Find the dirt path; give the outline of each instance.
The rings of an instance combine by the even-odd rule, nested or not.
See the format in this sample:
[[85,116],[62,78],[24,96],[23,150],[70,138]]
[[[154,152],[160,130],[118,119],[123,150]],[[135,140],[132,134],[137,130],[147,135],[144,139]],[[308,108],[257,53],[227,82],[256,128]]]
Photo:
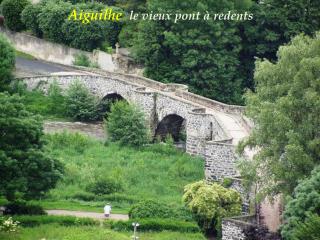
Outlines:
[[[83,217],[97,219],[101,220],[102,219],[107,219],[107,218],[105,217],[103,213],[90,212],[80,211],[59,210],[58,210],[47,210],[45,211],[49,214],[48,215],[64,216],[68,216]],[[128,215],[122,214],[111,214],[109,218],[108,218],[109,219],[118,220],[127,220],[129,219]]]

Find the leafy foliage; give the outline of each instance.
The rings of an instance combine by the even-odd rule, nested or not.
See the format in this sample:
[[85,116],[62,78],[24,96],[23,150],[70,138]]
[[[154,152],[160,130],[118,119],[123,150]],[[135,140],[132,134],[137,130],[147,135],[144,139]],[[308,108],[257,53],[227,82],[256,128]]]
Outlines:
[[31,204],[27,202],[19,200],[5,205],[5,210],[4,214],[7,215],[46,215],[46,213],[42,207],[38,205]]
[[38,17],[39,26],[45,38],[49,38],[48,39],[58,43],[65,43],[64,40],[64,35],[62,31],[62,27],[61,27],[67,18],[72,9],[72,4],[63,2],[56,3],[55,1],[48,1],[41,9],[41,13],[37,15]]
[[10,84],[12,77],[12,70],[14,69],[15,63],[15,51],[14,49],[5,37],[1,34],[0,35],[0,91],[2,91],[6,89],[8,89],[8,85]]
[[[241,47],[237,27],[234,21],[182,21],[174,24],[174,19],[169,21],[140,21],[133,46],[135,57],[146,66],[145,74],[151,78],[163,82],[172,82],[188,84],[193,92],[225,102],[242,103],[241,97],[242,93],[241,85],[243,80],[237,72],[240,65],[239,58],[239,54]],[[160,1],[152,0],[148,2],[148,11],[159,12],[181,12],[185,13],[194,12],[204,12],[209,9],[213,12],[222,12],[226,10],[236,10],[235,1],[208,1],[204,0],[198,1],[169,1],[171,0]],[[240,5],[244,1],[237,1]]]
[[266,58],[271,61],[276,61],[277,57],[276,53],[280,46],[290,42],[291,38],[300,33],[304,33],[312,36],[320,27],[320,8],[317,0],[291,0],[287,1],[271,0],[264,0],[263,2],[259,1],[253,1],[250,11],[254,14],[253,20],[241,22],[239,25],[240,35],[242,39],[242,49],[240,53],[240,58],[242,65],[239,72],[245,79],[244,87],[254,89],[253,74],[255,67],[255,59],[258,57],[262,59]]
[[151,218],[149,219],[138,219],[126,221],[112,221],[111,224],[111,229],[113,229],[119,231],[132,231],[132,223],[137,222],[137,220],[140,225],[139,227],[139,231],[145,232],[150,231],[165,231],[186,232],[193,233],[200,232],[200,230],[196,223],[183,221],[179,220],[169,219]]
[[5,18],[5,26],[14,31],[20,31],[25,29],[25,26],[21,20],[21,13],[25,7],[29,4],[30,4],[28,0],[4,0],[1,4],[2,12]]
[[42,5],[38,4],[30,4],[25,7],[21,14],[21,18],[27,29],[30,29],[33,34],[38,37],[42,37],[42,32],[39,25],[38,16],[41,13]]
[[118,142],[123,145],[140,146],[148,142],[148,133],[146,125],[144,116],[140,109],[123,101],[119,101],[112,104],[111,111],[108,115],[108,119],[106,125],[107,130],[111,141]]
[[98,102],[94,95],[90,93],[88,89],[78,81],[75,81],[74,83],[70,85],[68,90],[67,91],[65,99],[66,99],[66,110],[67,116],[71,117],[75,120],[86,121],[93,121],[97,120],[101,117],[98,112],[97,109]]
[[240,194],[236,191],[232,189],[227,189],[216,183],[211,184],[204,181],[200,181],[185,186],[183,200],[186,205],[192,212],[198,220],[198,224],[207,232],[215,228],[215,229],[219,235],[221,232],[221,226],[222,218],[239,215],[241,211],[241,199]]
[[109,194],[113,193],[120,192],[123,190],[123,185],[122,187],[121,181],[117,180],[113,178],[108,177],[104,177],[97,180],[93,183],[88,185],[86,190],[89,192],[91,192],[97,195]]
[[131,219],[135,219],[156,218],[165,218],[182,219],[186,219],[186,211],[185,213],[183,209],[178,210],[164,203],[158,202],[160,201],[150,200],[145,200],[139,202],[132,206],[129,212],[129,216]]
[[254,122],[256,126],[248,140],[240,145],[240,150],[247,146],[258,148],[259,152],[255,156],[253,161],[242,161],[242,175],[250,182],[256,182],[260,188],[260,193],[264,195],[270,193],[276,194],[281,191],[285,194],[291,194],[298,181],[309,175],[314,166],[319,164],[320,152],[320,141],[319,137],[320,125],[320,92],[318,84],[320,73],[320,47],[320,34],[314,38],[302,36],[295,37],[290,45],[282,47],[278,51],[279,61],[274,64],[268,61],[258,61],[255,76],[257,86],[256,93],[248,92],[246,96],[247,106],[247,114]]
[[294,191],[293,197],[286,205],[285,211],[284,213],[285,223],[282,228],[281,233],[285,240],[289,240],[294,239],[293,235],[297,234],[297,239],[301,239],[301,233],[304,231],[309,232],[311,238],[304,238],[307,239],[312,239],[312,228],[315,227],[313,224],[319,224],[319,218],[311,217],[308,215],[315,214],[320,214],[320,168],[318,165],[312,172],[311,177],[301,181]]
[[42,123],[39,117],[33,115],[26,110],[19,97],[15,95],[11,96],[0,92],[0,129],[2,134],[0,136],[0,167],[2,170],[0,173],[0,190],[1,194],[5,195],[8,200],[12,200],[19,196],[27,198],[38,197],[50,189],[54,187],[57,181],[61,177],[62,165],[54,159],[47,156],[43,151],[43,143],[42,138],[43,134],[42,127]]
[[306,239],[311,240],[316,240],[320,239],[320,231],[319,233],[320,225],[320,216],[318,215],[311,215],[307,217],[303,223],[301,223],[298,225],[296,227],[293,231],[293,240],[302,240]]
[[87,55],[83,54],[78,54],[74,56],[76,57],[75,58],[73,64],[77,66],[81,66],[88,67],[90,66],[90,60]]

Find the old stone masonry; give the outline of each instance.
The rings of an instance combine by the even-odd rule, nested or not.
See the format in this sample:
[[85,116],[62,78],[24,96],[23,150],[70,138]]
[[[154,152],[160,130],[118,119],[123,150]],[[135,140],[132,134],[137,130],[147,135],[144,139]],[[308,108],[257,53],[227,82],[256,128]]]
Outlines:
[[250,128],[250,122],[243,115],[243,108],[239,106],[228,105],[188,92],[187,86],[176,84],[165,84],[158,82],[139,76],[108,72],[100,70],[96,70],[93,72],[87,72],[67,73],[63,73],[56,75],[28,77],[23,79],[29,90],[39,88],[46,91],[51,83],[56,82],[63,89],[67,89],[70,84],[76,81],[83,83],[90,91],[101,99],[107,99],[111,97],[115,97],[122,98],[128,102],[138,105],[144,112],[152,133],[155,134],[159,131],[170,131],[174,136],[178,134],[182,127],[185,127],[186,137],[186,152],[201,157],[205,160],[205,175],[208,180],[219,180],[227,177],[234,178],[239,176],[235,166],[237,158],[235,151],[235,147],[238,142],[249,134]]

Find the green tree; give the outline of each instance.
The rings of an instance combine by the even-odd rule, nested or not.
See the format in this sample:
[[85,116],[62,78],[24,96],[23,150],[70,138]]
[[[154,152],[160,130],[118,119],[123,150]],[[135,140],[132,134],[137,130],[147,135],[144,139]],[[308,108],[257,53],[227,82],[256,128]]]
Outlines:
[[41,13],[37,15],[38,17],[39,26],[45,38],[49,38],[48,39],[58,43],[66,43],[65,37],[62,31],[62,26],[63,24],[67,19],[73,7],[71,3],[60,2],[56,3],[55,1],[47,1],[41,9]]
[[320,238],[320,231],[319,233],[320,225],[320,216],[318,215],[310,215],[304,222],[297,225],[294,231],[293,236],[293,240],[306,240],[304,239],[313,240],[319,240]]
[[[320,237],[319,230],[320,217],[309,216],[314,214],[319,215],[320,211],[320,168],[318,165],[312,172],[310,177],[300,182],[298,186],[295,188],[293,196],[286,205],[284,214],[285,224],[282,226],[281,233],[285,240],[302,239],[318,239],[320,238],[312,238],[312,230],[317,226],[317,236]],[[302,238],[301,233],[305,233],[309,232],[309,236],[306,235]]]
[[20,31],[25,29],[25,26],[21,20],[21,13],[24,9],[30,2],[27,0],[4,0],[1,4],[2,13],[5,18],[5,26],[14,31]]
[[148,142],[148,133],[145,121],[144,114],[136,106],[130,105],[126,102],[122,101],[117,101],[111,106],[111,111],[108,115],[108,119],[106,125],[107,132],[111,141],[118,142],[123,145],[140,146]]
[[0,33],[0,91],[7,90],[8,86],[12,79],[12,70],[14,69],[15,63],[15,51],[14,49],[4,36]]
[[95,121],[101,118],[101,114],[97,111],[98,105],[98,100],[89,91],[84,85],[77,81],[70,85],[70,86],[68,90],[67,91],[65,99],[66,101],[66,112],[67,116],[71,117],[75,120],[86,121]]
[[18,196],[26,198],[35,198],[40,196],[47,191],[55,186],[57,180],[61,177],[62,169],[62,165],[57,161],[49,157],[44,153],[43,148],[44,144],[42,140],[43,134],[42,123],[38,116],[33,115],[27,111],[22,103],[21,98],[16,95],[11,96],[5,93],[0,93],[0,170],[0,194],[5,196],[9,200],[13,200]]
[[[241,48],[240,39],[235,21],[206,21],[202,20],[194,21],[181,21],[174,24],[174,19],[167,21],[140,21],[134,40],[133,53],[137,60],[145,64],[145,75],[162,82],[172,82],[188,84],[191,90],[196,93],[228,103],[242,103],[242,84],[243,80],[239,75],[238,70],[240,66],[239,53]],[[244,3],[248,1],[210,1],[206,0],[196,1],[191,0],[183,1],[173,1],[167,0],[163,1],[149,0],[147,12],[190,13],[205,13],[209,9],[211,13],[224,12],[240,9],[239,4],[234,3]]]
[[183,200],[186,205],[191,211],[195,216],[199,224],[207,233],[214,228],[219,236],[221,233],[221,228],[222,218],[239,215],[241,211],[241,199],[240,194],[236,191],[232,189],[227,189],[216,183],[208,183],[204,181],[200,181],[185,186]]
[[42,32],[39,25],[39,21],[38,16],[41,12],[42,6],[41,4],[31,4],[27,6],[26,6],[24,10],[22,11],[21,16],[22,22],[25,24],[26,28],[31,30],[34,35],[38,37],[42,37]]
[[257,62],[255,73],[256,93],[250,92],[246,95],[247,109],[247,115],[254,121],[255,126],[249,138],[240,145],[240,152],[246,147],[253,147],[260,150],[254,157],[253,161],[243,161],[240,165],[242,176],[251,182],[256,181],[262,194],[276,194],[280,192],[287,194],[291,194],[299,181],[310,174],[315,165],[319,164],[320,154],[320,140],[319,136],[320,128],[320,90],[319,86],[320,66],[320,34],[313,38],[301,35],[293,39],[289,45],[281,47],[278,52],[278,62],[274,64],[267,60]]
[[304,33],[308,35],[313,35],[316,31],[320,29],[320,6],[318,0],[266,0],[262,1],[254,1],[250,9],[254,16],[253,20],[249,21],[245,21],[239,24],[239,29],[242,40],[242,49],[240,53],[241,68],[239,74],[243,75],[245,80],[244,87],[254,89],[253,75],[255,58],[257,57],[262,59],[265,58],[271,61],[276,61],[277,57],[276,53],[280,45],[288,44],[293,37],[300,33]]

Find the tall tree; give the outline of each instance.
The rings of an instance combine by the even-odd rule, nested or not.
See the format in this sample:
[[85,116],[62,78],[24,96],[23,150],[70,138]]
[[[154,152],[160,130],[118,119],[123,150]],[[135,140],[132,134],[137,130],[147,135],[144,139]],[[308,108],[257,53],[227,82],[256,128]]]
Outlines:
[[2,91],[8,89],[8,87],[12,78],[12,70],[14,69],[15,63],[15,51],[6,38],[1,34],[0,35],[0,91]]
[[9,200],[13,200],[17,197],[32,198],[38,197],[51,188],[54,187],[62,172],[62,165],[57,161],[47,156],[43,150],[43,143],[42,138],[43,134],[42,123],[38,116],[33,115],[25,110],[25,108],[21,101],[21,98],[15,95],[11,96],[5,93],[0,93],[0,182],[0,195],[4,195]]
[[249,92],[246,96],[247,108],[247,115],[255,122],[255,127],[249,138],[240,147],[241,151],[245,146],[254,147],[259,150],[252,161],[244,161],[242,165],[242,175],[250,181],[255,181],[259,184],[262,193],[271,193],[276,194],[280,192],[290,195],[299,180],[309,175],[314,166],[320,163],[320,87],[319,83],[320,75],[320,36],[318,32],[316,37],[312,38],[301,35],[293,39],[290,45],[281,47],[278,52],[278,63],[272,63],[267,60],[257,62],[255,73],[256,93]]
[[279,47],[280,46],[290,42],[291,38],[300,33],[304,33],[308,35],[313,35],[316,31],[320,29],[320,5],[318,0],[268,0],[260,1],[256,0],[249,10],[255,15],[252,21],[247,21],[239,23],[239,29],[242,42],[242,49],[240,53],[241,68],[239,74],[241,74],[245,80],[243,87],[254,89],[253,75],[255,58],[265,58],[274,62],[277,58],[276,54]]
[[[149,77],[164,82],[172,82],[188,84],[192,91],[211,98],[230,103],[241,103],[242,99],[242,91],[241,87],[243,79],[239,78],[238,70],[240,66],[239,58],[239,54],[241,47],[240,42],[240,38],[237,33],[237,27],[235,21],[216,21],[212,20],[206,21],[202,20],[194,21],[182,21],[175,23],[174,19],[167,21],[140,21],[138,30],[136,35],[133,49],[135,57],[140,61],[145,64],[146,69],[145,74]],[[209,10],[210,14],[223,12],[227,13],[230,10],[242,9],[246,7],[248,1],[235,1],[231,0],[225,1],[220,0],[216,1],[205,0],[197,1],[190,0],[184,1],[175,1],[167,0],[161,1],[149,0],[147,12],[160,13],[197,13],[198,11],[202,14]],[[239,2],[244,4],[235,4],[235,2]]]

